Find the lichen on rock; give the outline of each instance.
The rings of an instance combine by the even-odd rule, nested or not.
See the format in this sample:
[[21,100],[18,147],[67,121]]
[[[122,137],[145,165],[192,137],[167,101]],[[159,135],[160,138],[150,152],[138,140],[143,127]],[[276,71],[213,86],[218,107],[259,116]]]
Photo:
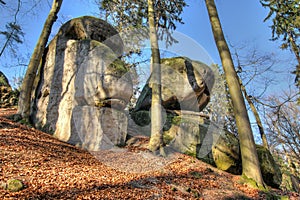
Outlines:
[[24,186],[21,180],[15,179],[11,179],[7,181],[6,186],[6,190],[7,190],[11,192],[17,192],[23,189],[24,187]]

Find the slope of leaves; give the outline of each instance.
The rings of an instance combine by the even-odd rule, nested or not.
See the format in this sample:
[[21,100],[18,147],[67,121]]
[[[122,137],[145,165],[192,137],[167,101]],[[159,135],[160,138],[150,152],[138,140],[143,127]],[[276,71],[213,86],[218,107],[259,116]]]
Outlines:
[[[8,120],[5,116],[13,114],[16,110],[8,109],[0,109],[0,183],[5,182],[12,178],[21,180],[25,183],[25,188],[18,192],[10,192],[0,188],[0,199],[206,199],[267,199],[266,194],[241,184],[238,177],[216,169],[207,164],[188,156],[180,154],[170,163],[164,167],[155,171],[140,173],[133,173],[116,170],[114,167],[105,165],[88,152],[81,149],[59,141],[49,135],[29,127]],[[286,195],[293,199],[298,199],[300,195],[295,193],[285,193],[274,189],[273,192],[282,195]],[[120,162],[126,162],[127,157],[117,159],[116,165]],[[140,163],[141,167],[145,163]]]

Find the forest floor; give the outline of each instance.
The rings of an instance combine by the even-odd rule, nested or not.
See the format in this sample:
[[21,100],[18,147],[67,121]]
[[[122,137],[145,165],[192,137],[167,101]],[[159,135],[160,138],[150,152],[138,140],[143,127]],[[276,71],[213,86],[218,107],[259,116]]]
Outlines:
[[[146,156],[142,160],[136,155],[148,155],[142,149],[127,147],[127,152],[110,154],[106,152],[94,154],[60,141],[47,134],[30,127],[11,121],[7,117],[15,113],[15,109],[0,109],[0,184],[10,179],[20,179],[26,187],[18,192],[10,192],[0,188],[0,199],[124,199],[203,199],[207,200],[214,199],[222,200],[237,199],[276,199],[274,195],[286,196],[290,199],[300,199],[300,194],[282,191],[270,188],[270,192],[266,193],[249,187],[241,181],[240,177],[224,172],[194,158],[183,154],[174,153],[172,158],[167,161],[163,158],[151,158],[152,164],[147,162]],[[159,168],[159,164],[163,163]]]

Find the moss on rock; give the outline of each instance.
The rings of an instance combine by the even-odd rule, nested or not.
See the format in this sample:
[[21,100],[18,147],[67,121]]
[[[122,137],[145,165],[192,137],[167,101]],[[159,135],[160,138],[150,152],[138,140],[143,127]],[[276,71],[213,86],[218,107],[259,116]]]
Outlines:
[[23,189],[24,187],[23,183],[21,183],[23,182],[17,179],[11,179],[7,181],[6,189],[11,192],[17,192]]
[[275,161],[273,157],[269,151],[265,148],[263,146],[257,145],[256,148],[260,164],[260,166],[264,182],[268,185],[275,188],[279,188],[280,184],[281,186],[282,178],[282,174],[280,169],[278,165]]
[[212,149],[212,153],[214,161],[217,167],[218,168],[224,171],[226,171],[235,174],[241,174],[241,160],[240,155],[239,142],[238,140],[232,133],[225,131],[225,133],[220,136],[219,139],[213,147]]

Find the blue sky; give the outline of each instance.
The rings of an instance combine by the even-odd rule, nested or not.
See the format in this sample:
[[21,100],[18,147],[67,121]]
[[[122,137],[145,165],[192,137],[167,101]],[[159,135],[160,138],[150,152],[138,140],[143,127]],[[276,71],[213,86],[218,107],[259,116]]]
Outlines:
[[[246,0],[226,0],[228,1],[215,0],[224,32],[227,40],[236,45],[246,42],[250,46],[254,46],[262,52],[275,52],[277,57],[284,60],[295,60],[292,54],[288,51],[283,51],[278,48],[280,44],[269,40],[271,36],[270,22],[262,22],[269,11],[262,7],[258,0],[244,1]],[[185,23],[184,25],[178,25],[177,32],[183,39],[175,48],[184,55],[198,60],[202,59],[200,55],[206,54],[202,60],[208,64],[205,57],[210,57],[213,62],[220,64],[219,56],[214,41],[204,0],[188,0],[189,7],[186,8],[182,17]],[[38,38],[50,8],[48,4],[43,4],[38,7],[38,14],[35,16],[26,16],[19,18],[24,28],[25,36],[25,44],[19,48],[24,52],[31,54]],[[64,1],[60,12],[60,16],[53,30],[52,37],[59,28],[62,23],[69,19],[84,15],[95,15],[98,11],[97,7],[93,4],[93,0],[73,0],[71,5],[69,1]],[[20,70],[15,68],[3,68],[3,63],[7,61],[7,58],[0,58],[0,69],[11,79]],[[286,63],[284,67],[290,71],[294,69],[291,63]],[[0,25],[1,29],[5,25],[5,21],[1,20]],[[202,52],[194,46],[204,47]],[[6,10],[0,10],[4,16]]]
[[[271,36],[270,21],[263,23],[264,17],[268,15],[268,10],[262,7],[258,0],[229,0],[225,1],[219,0],[215,0],[222,25],[227,41],[235,45],[242,43],[246,43],[249,48],[256,47],[260,53],[271,52],[275,53],[277,59],[284,61],[275,66],[287,72],[274,77],[281,83],[272,87],[273,92],[278,93],[279,88],[284,90],[294,77],[288,73],[294,69],[294,63],[295,59],[289,50],[283,51],[279,49],[280,41],[276,42],[270,41]],[[186,8],[182,16],[185,23],[184,25],[178,25],[176,34],[180,43],[171,48],[170,51],[210,64],[213,62],[220,65],[220,60],[211,29],[208,16],[206,9],[204,0],[188,0],[189,7]],[[21,16],[19,20],[23,27],[25,34],[25,43],[18,48],[24,53],[31,54],[37,41],[50,8],[48,4],[38,5],[37,14],[34,16]],[[67,20],[84,15],[96,15],[99,9],[93,4],[94,0],[78,0],[68,1],[64,0],[57,22],[54,26],[52,36],[56,33],[60,26]],[[0,58],[0,70],[4,72],[10,80],[15,76],[25,72],[17,67],[8,68],[2,66],[12,59],[7,56]],[[0,31],[4,27],[7,21],[12,21],[9,14],[11,11],[6,7],[0,7],[1,18],[0,25]],[[0,38],[0,48],[3,43],[3,38]],[[17,1],[12,2],[6,1],[9,6]]]

